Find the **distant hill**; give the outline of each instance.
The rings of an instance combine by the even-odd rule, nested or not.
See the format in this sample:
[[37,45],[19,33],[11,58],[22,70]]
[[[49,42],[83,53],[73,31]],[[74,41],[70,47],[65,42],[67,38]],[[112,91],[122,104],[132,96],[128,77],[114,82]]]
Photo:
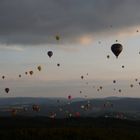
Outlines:
[[[20,116],[45,116],[49,117],[53,115],[58,118],[72,117],[76,116],[76,113],[83,117],[111,117],[127,119],[140,119],[140,98],[131,98],[111,97],[99,99],[91,99],[77,98],[70,100],[63,98],[33,98],[21,97],[23,98],[17,97],[19,98],[1,98],[0,101],[0,116],[7,116],[11,115],[12,108],[17,110],[16,114]],[[33,104],[39,105],[41,111],[37,112],[36,112],[32,110],[32,105],[35,105]]]

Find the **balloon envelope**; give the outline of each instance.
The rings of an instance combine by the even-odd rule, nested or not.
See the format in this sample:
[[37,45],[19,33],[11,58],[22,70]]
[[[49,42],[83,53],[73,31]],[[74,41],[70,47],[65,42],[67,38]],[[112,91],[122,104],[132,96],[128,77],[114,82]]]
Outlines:
[[9,92],[9,88],[5,88],[5,92],[8,93]]
[[52,51],[48,51],[48,53],[47,53],[49,57],[52,57],[53,53]]
[[113,52],[116,57],[117,59],[118,57],[122,51],[123,50],[123,46],[121,44],[117,43],[115,45],[114,43],[111,47],[112,52]]

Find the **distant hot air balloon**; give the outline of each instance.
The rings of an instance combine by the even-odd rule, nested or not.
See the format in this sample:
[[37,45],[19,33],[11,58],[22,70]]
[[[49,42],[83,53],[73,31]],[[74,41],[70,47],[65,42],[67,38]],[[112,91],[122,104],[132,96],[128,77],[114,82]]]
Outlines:
[[101,91],[103,88],[102,86],[99,87]]
[[53,53],[52,51],[48,51],[48,53],[47,53],[50,58],[52,57]]
[[12,109],[11,112],[11,113],[13,117],[16,116],[17,112],[17,110],[16,109]]
[[133,88],[133,84],[131,84],[130,87]]
[[5,76],[2,76],[2,79],[5,79]]
[[60,65],[58,62],[57,66],[59,67]]
[[72,99],[71,95],[69,95],[68,98],[70,101]]
[[107,56],[108,60],[110,57],[108,54]]
[[81,79],[84,79],[84,76],[81,76]]
[[122,68],[124,68],[124,65],[122,65]]
[[40,109],[39,105],[34,104],[32,107],[32,110],[36,112],[39,112],[40,110]]
[[122,90],[120,88],[119,90],[120,94]]
[[123,49],[123,46],[121,44],[117,43],[115,45],[114,43],[111,47],[112,52],[113,52],[116,57],[117,59],[119,55],[122,51]]
[[8,93],[10,89],[9,88],[5,88],[5,92]]
[[21,78],[21,75],[19,75],[19,78]]
[[58,42],[60,40],[60,36],[56,35],[56,37],[55,37]]
[[116,83],[116,80],[113,80],[113,83]]
[[41,66],[38,66],[37,68],[40,72],[41,70]]
[[30,75],[33,75],[33,71],[29,71]]
[[25,72],[26,76],[28,73],[29,72]]

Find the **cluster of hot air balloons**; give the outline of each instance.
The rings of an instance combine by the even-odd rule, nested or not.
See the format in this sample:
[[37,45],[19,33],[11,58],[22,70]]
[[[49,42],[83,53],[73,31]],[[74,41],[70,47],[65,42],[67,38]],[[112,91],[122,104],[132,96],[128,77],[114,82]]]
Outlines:
[[[123,45],[117,42],[119,41],[117,39],[115,44],[111,45],[111,49],[112,53],[116,56],[117,59],[123,50]],[[81,113],[77,111],[73,113],[72,111],[67,109],[68,110],[63,110],[63,108],[59,106],[59,111],[61,112],[65,111],[64,112],[69,115],[69,117],[75,116],[76,117],[80,117]],[[92,109],[93,109],[92,105],[88,99],[88,102],[85,104],[80,106],[80,110],[81,109],[85,111],[88,111]],[[32,111],[37,112],[41,111],[40,110],[40,105],[36,104],[33,104],[32,107]],[[113,104],[109,102],[107,102],[103,104],[103,107],[106,108],[113,108]],[[86,74],[79,76],[82,80],[87,80],[87,77],[85,76],[89,76],[89,73],[86,73]],[[96,90],[99,92],[99,91],[103,91],[104,90],[104,86],[100,85],[98,85]],[[70,105],[73,98],[71,95],[69,95],[67,96],[68,102],[68,106]],[[47,54],[50,59],[54,55],[53,52],[54,51],[49,50],[47,53]],[[27,72],[26,70],[25,75],[29,75],[28,74],[32,76],[34,73],[34,71],[32,70],[28,71]],[[55,112],[51,112],[49,116],[51,118],[55,118],[57,114]],[[13,116],[15,116],[17,113],[17,109],[12,109],[11,111]],[[116,88],[115,86],[114,90],[114,91],[118,90],[116,91],[120,93],[122,92],[122,89],[120,88]],[[39,71],[43,70],[42,69],[42,67],[40,65],[35,68]],[[58,35],[56,35],[55,38],[58,42],[60,40],[60,36]],[[119,82],[115,80],[113,80],[113,81],[113,86],[114,86]],[[9,88],[5,88],[5,92],[8,93],[9,93],[10,89]],[[86,94],[81,90],[80,90],[80,94]],[[132,88],[135,86],[132,84],[130,84],[130,87]],[[2,78],[3,80],[7,77],[3,75]],[[110,55],[107,55],[107,59],[110,59]],[[20,78],[23,76],[20,74],[17,76]],[[89,84],[90,83],[86,81],[86,85],[88,86]],[[60,63],[57,63],[57,66],[60,67]],[[57,100],[57,103],[60,104],[60,100]],[[120,67],[125,68],[125,66],[123,65]],[[138,80],[136,77],[135,81],[138,82]],[[87,98],[87,95],[84,95],[85,98]],[[100,41],[97,43],[101,44],[101,41]],[[96,88],[96,86],[93,86],[93,88]],[[25,112],[26,110],[28,108],[25,108]],[[112,25],[109,26],[112,28]],[[137,32],[139,32],[138,29]],[[139,84],[140,86],[140,81]],[[140,52],[139,53],[140,55]]]

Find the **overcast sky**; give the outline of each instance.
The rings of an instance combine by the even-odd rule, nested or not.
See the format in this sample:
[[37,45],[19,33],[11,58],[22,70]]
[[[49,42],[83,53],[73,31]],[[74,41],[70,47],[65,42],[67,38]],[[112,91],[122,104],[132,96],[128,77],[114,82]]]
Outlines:
[[[0,74],[6,76],[5,80],[0,80],[1,97],[2,96],[10,97],[8,96],[43,96],[48,97],[53,96],[62,96],[66,97],[71,93],[74,97],[87,95],[91,97],[122,96],[131,96],[140,97],[139,92],[140,88],[138,82],[140,81],[135,82],[135,78],[140,78],[140,68],[139,61],[140,57],[139,53],[140,49],[140,40],[139,42],[140,33],[136,30],[140,31],[140,0],[1,0],[0,3]],[[111,46],[116,40],[123,45],[123,51],[120,55],[117,60],[110,49]],[[31,70],[35,71],[33,76],[25,76],[24,72]],[[54,54],[51,60],[47,55],[47,51],[52,50]],[[10,87],[10,92],[8,95],[4,93],[4,87]],[[96,90],[101,86],[105,88],[101,93]],[[42,65],[42,71],[38,73],[37,66]],[[56,34],[60,36],[60,40],[58,42],[55,38]],[[118,81],[115,87],[112,82],[114,79]],[[135,84],[134,88],[130,90],[130,84]],[[80,78],[82,74],[86,78],[82,81]],[[117,93],[118,89],[122,89],[122,93]],[[83,95],[79,94],[79,90],[83,90]],[[17,78],[20,73],[23,78]],[[107,59],[106,55],[110,55],[110,59]],[[60,67],[57,67],[57,63],[60,63]],[[122,65],[124,65],[125,69],[121,69]],[[85,73],[89,73],[88,77]],[[116,92],[112,90],[116,88]]]

